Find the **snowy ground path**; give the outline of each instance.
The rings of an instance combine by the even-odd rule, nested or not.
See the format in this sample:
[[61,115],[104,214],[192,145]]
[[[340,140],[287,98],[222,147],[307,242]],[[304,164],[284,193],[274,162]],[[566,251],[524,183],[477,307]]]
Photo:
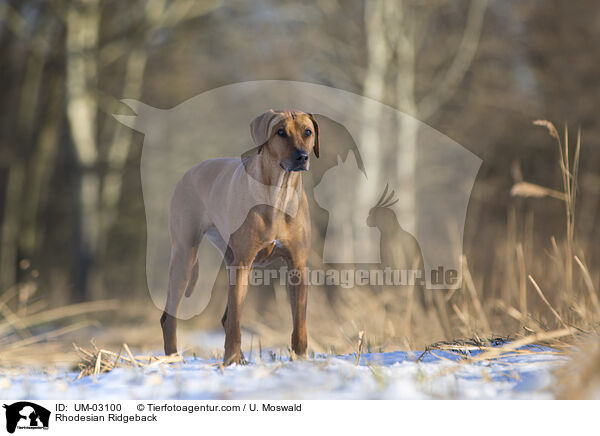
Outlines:
[[259,362],[251,358],[251,363],[220,369],[215,360],[196,359],[192,356],[184,356],[185,361],[181,363],[140,368],[119,368],[107,373],[75,380],[77,373],[70,371],[57,371],[50,373],[31,370],[8,370],[0,372],[0,398],[6,399],[214,399],[552,399],[553,371],[568,359],[547,348],[529,346],[531,353],[505,356],[496,360],[465,363],[459,353],[438,350],[427,353],[421,361],[417,362],[422,353],[392,352],[363,354],[358,366],[355,355],[329,356],[319,355],[307,361],[291,361],[285,358],[265,358],[268,353],[263,353],[263,359]]

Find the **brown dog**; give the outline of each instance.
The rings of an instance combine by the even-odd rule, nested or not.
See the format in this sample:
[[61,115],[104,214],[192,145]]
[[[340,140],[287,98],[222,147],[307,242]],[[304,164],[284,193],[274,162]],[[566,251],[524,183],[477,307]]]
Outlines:
[[[256,153],[242,159],[228,158],[207,160],[188,171],[177,185],[172,196],[169,219],[172,246],[166,307],[161,320],[166,355],[177,353],[176,316],[184,294],[191,295],[198,277],[197,251],[201,239],[206,236],[222,253],[229,271],[230,281],[227,306],[222,321],[226,336],[225,343],[224,364],[239,363],[241,355],[241,310],[247,291],[249,272],[253,265],[264,266],[279,258],[285,259],[289,271],[303,271],[310,250],[311,232],[309,210],[300,172],[309,169],[310,154],[312,150],[319,158],[319,127],[313,115],[295,111],[276,111],[270,110],[253,120],[250,126],[252,136],[257,147]],[[303,273],[296,284],[288,285],[293,320],[292,349],[299,356],[305,356],[307,348],[306,315],[307,295]]]

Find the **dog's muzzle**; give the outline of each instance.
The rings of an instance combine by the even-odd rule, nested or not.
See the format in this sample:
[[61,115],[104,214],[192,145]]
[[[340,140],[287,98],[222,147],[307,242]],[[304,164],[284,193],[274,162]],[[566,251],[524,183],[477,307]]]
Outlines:
[[280,166],[284,171],[289,172],[305,171],[308,170],[309,164],[309,155],[304,151],[300,150],[296,150],[292,158],[285,161],[280,162]]
[[294,166],[291,171],[304,171],[308,169],[309,157],[308,153],[302,150],[296,150],[293,157],[294,165]]

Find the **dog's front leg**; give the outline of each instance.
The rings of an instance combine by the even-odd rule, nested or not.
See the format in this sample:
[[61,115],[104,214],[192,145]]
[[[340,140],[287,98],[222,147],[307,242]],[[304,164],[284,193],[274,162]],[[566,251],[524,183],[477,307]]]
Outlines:
[[305,267],[304,263],[288,262],[288,291],[291,305],[293,321],[293,328],[291,340],[292,349],[297,356],[302,357],[306,357],[307,347],[306,313],[307,305],[307,293],[305,272]]
[[224,366],[234,363],[240,363],[241,351],[241,309],[247,293],[250,268],[248,265],[229,266],[229,289],[227,307],[223,320],[223,324],[225,331],[225,341]]

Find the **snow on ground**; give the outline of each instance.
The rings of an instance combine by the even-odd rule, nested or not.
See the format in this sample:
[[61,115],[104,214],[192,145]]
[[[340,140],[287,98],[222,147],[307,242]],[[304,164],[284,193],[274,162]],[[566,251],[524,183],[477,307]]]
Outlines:
[[393,352],[363,354],[358,367],[355,355],[330,356],[320,355],[305,361],[290,361],[286,358],[272,360],[269,352],[263,352],[263,360],[257,363],[254,358],[249,365],[234,365],[220,370],[215,360],[196,359],[192,356],[184,356],[185,362],[151,368],[118,368],[111,372],[74,381],[77,373],[69,371],[46,373],[34,370],[7,372],[0,376],[0,398],[5,399],[219,399],[552,399],[553,370],[568,359],[546,348],[530,347],[531,354],[506,356],[491,362],[460,363],[460,354],[442,351],[433,351],[425,355],[421,362],[416,361],[421,353]]

